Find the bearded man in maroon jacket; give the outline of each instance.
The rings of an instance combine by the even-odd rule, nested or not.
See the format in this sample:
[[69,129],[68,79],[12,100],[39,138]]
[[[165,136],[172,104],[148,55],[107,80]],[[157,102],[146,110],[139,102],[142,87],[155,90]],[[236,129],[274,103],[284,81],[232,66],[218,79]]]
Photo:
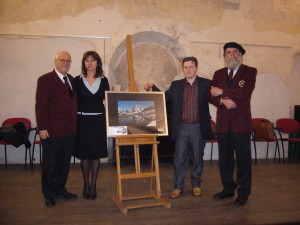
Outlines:
[[[246,203],[251,192],[252,170],[251,144],[250,137],[252,129],[251,122],[251,109],[250,104],[251,96],[255,86],[257,71],[255,68],[242,64],[244,55],[246,51],[241,45],[235,42],[229,42],[224,45],[224,58],[226,67],[219,70],[214,73],[210,95],[210,102],[217,107],[216,130],[218,139],[219,153],[219,168],[223,187],[222,191],[214,195],[214,199],[218,200],[226,198],[233,197],[237,188],[237,197],[234,202],[237,207]],[[234,160],[234,152],[236,157],[237,173],[236,181],[233,177],[235,163]]]
[[68,178],[71,156],[73,149],[75,133],[76,123],[77,100],[75,90],[73,78],[68,72],[70,68],[71,61],[71,57],[69,53],[65,51],[61,51],[56,54],[54,61],[55,67],[53,71],[43,75],[38,79],[36,95],[36,113],[37,127],[42,143],[43,150],[42,161],[42,190],[45,201],[45,205],[48,207],[55,207],[55,198],[66,199],[74,199],[78,196],[68,192],[65,186]]

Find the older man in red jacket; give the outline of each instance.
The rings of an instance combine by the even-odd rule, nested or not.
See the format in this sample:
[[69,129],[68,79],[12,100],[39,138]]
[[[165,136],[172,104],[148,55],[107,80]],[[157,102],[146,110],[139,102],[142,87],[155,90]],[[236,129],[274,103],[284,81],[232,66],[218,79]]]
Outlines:
[[65,187],[69,172],[70,163],[74,140],[76,125],[76,120],[77,102],[74,85],[73,78],[68,72],[70,68],[71,61],[71,57],[69,53],[65,51],[61,51],[56,54],[54,62],[55,68],[53,71],[39,77],[37,85],[36,98],[36,115],[37,125],[43,148],[42,165],[42,190],[45,200],[46,207],[55,207],[55,198],[68,199],[74,199],[78,197],[76,195],[68,192]]
[[[251,192],[252,168],[251,146],[250,137],[252,128],[251,125],[251,111],[250,104],[251,96],[255,86],[257,71],[256,69],[242,64],[243,58],[245,51],[241,45],[235,42],[229,42],[224,45],[224,56],[226,67],[215,72],[212,82],[210,102],[217,107],[216,131],[219,143],[219,168],[223,187],[222,191],[214,195],[214,199],[218,200],[234,196],[236,188],[238,196],[234,202],[237,207],[246,203]],[[233,177],[234,171],[234,151],[236,155],[237,167],[237,180],[235,181]]]

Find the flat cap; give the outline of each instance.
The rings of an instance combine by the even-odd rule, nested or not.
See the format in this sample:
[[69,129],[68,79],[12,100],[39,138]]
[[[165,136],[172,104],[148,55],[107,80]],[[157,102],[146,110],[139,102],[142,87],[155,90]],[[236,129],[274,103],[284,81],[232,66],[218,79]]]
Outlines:
[[227,48],[234,48],[238,49],[241,53],[243,56],[246,52],[245,49],[239,44],[235,42],[229,42],[225,44],[223,48],[224,49],[224,53],[225,52]]

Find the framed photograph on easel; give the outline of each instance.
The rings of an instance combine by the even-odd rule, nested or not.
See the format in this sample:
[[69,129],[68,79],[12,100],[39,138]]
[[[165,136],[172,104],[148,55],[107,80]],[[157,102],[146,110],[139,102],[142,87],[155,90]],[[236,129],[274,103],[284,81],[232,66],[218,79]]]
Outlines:
[[107,137],[113,137],[121,135],[143,135],[156,134],[159,136],[168,136],[168,128],[166,114],[165,97],[164,92],[123,92],[107,91],[105,94],[106,118],[107,132]]

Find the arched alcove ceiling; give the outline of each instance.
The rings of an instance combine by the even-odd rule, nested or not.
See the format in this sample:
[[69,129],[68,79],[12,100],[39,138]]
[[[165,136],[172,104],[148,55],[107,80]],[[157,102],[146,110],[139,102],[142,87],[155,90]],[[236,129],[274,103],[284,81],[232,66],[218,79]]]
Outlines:
[[[175,76],[181,72],[181,60],[184,55],[183,51],[178,43],[174,38],[159,32],[147,31],[131,35],[133,55],[133,59],[135,80],[138,86],[139,90],[142,90],[144,82],[153,82],[164,91],[168,87]],[[110,62],[109,68],[110,74],[110,79],[113,83],[122,84],[121,90],[125,90],[128,86],[128,74],[127,53],[126,40],[124,39],[117,48],[114,53]]]

